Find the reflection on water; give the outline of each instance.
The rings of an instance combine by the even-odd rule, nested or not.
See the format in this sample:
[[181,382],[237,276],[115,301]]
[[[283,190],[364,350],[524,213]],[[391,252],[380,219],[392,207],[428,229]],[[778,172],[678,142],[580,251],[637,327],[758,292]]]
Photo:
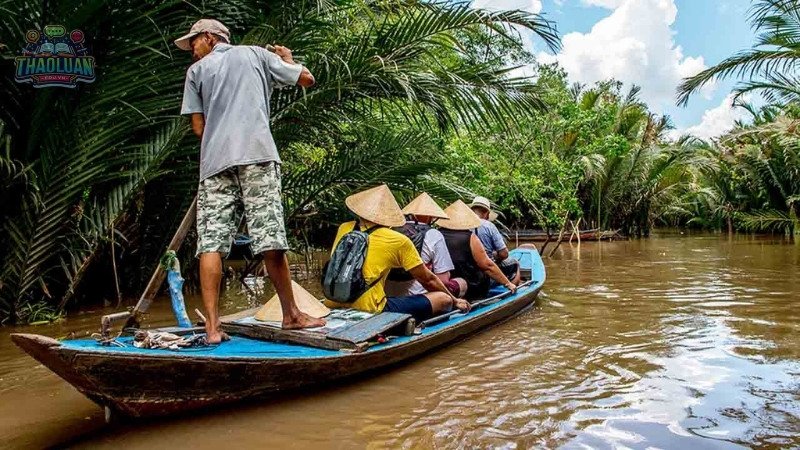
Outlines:
[[[767,239],[664,235],[647,240],[583,245],[579,255],[576,247],[563,246],[548,264],[549,278],[537,308],[481,334],[398,369],[333,389],[278,397],[264,402],[176,419],[104,425],[101,411],[62,381],[10,346],[6,330],[0,330],[0,444],[15,447],[70,445],[81,447],[116,447],[122,442],[133,448],[159,447],[262,446],[309,448],[543,447],[590,448],[783,448],[800,446],[800,311],[796,304],[800,288],[800,246]],[[35,328],[35,332],[56,336],[72,331],[94,331],[101,310],[72,317],[55,327]],[[246,306],[247,297],[231,288],[224,304],[229,310]],[[167,310],[154,313],[156,323],[168,322]]]

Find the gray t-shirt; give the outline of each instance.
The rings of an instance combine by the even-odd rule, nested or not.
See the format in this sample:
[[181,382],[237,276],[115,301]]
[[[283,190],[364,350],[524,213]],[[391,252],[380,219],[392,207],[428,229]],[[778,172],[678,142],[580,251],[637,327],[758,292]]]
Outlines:
[[257,46],[234,46],[219,42],[209,54],[189,67],[186,77],[181,114],[204,113],[205,125],[201,143],[200,166],[200,181],[234,166],[280,160],[271,132],[269,102],[273,88],[296,85],[303,67],[299,64],[288,64],[275,54]]

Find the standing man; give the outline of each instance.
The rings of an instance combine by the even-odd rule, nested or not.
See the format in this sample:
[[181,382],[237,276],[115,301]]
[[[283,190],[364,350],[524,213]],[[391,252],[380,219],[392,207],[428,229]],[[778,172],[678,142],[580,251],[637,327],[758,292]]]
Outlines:
[[481,225],[474,231],[485,249],[487,254],[498,266],[507,278],[514,284],[518,284],[520,280],[519,262],[514,258],[509,256],[509,252],[502,235],[492,221],[497,218],[497,214],[491,210],[491,206],[490,202],[487,198],[480,196],[476,196],[470,205],[473,211],[480,219]]
[[269,101],[274,87],[295,86],[309,87],[314,84],[314,77],[304,66],[294,63],[291,50],[276,45],[274,53],[257,46],[231,46],[229,29],[217,20],[201,19],[194,24],[188,33],[174,42],[180,49],[192,52],[195,63],[187,70],[181,115],[191,115],[192,130],[201,139],[200,170],[197,211],[198,249],[202,297],[207,314],[205,326],[209,343],[217,343],[228,338],[220,328],[218,302],[222,271],[222,255],[229,252],[233,236],[237,229],[237,206],[243,206],[254,254],[263,253],[266,268],[279,297],[283,313],[283,328],[292,329],[322,326],[325,322],[302,313],[295,304],[285,252],[288,248],[281,199],[280,159],[271,133]]

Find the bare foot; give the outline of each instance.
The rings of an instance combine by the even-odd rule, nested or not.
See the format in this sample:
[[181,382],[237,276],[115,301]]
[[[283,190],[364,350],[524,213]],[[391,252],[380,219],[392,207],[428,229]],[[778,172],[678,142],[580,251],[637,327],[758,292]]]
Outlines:
[[230,340],[230,336],[222,330],[217,329],[216,331],[206,333],[206,340],[208,344],[218,344],[222,342]]
[[322,327],[326,324],[326,320],[319,318],[321,319],[314,318],[300,311],[295,317],[284,317],[282,324],[282,329],[298,329]]
[[218,344],[222,342],[223,341],[222,332],[218,331],[213,331],[215,332],[207,332],[206,335],[206,342],[209,344]]

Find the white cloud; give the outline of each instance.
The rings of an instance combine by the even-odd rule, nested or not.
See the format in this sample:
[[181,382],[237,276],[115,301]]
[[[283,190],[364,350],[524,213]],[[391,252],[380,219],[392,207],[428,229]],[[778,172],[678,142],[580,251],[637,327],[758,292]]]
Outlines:
[[[681,47],[674,42],[672,26],[678,13],[674,0],[583,0],[586,4],[615,8],[609,15],[596,23],[587,34],[575,32],[564,35],[562,51],[556,55],[538,54],[539,61],[545,63],[556,61],[567,71],[571,80],[589,84],[611,78],[630,84],[636,84],[642,87],[642,98],[656,111],[674,105],[676,87],[684,77],[693,75],[706,67],[703,57],[685,56]],[[708,86],[702,92],[708,99],[715,86]]]
[[581,3],[588,6],[598,6],[610,9],[613,9],[618,7],[622,4],[624,0],[582,0]]
[[[676,139],[683,135],[688,134],[704,140],[708,140],[720,136],[734,127],[736,121],[746,118],[747,114],[743,109],[733,106],[733,94],[726,97],[719,106],[705,111],[699,124],[688,128],[684,130],[677,129],[670,132],[670,137]],[[748,101],[748,98],[743,98],[744,101]]]
[[539,13],[542,9],[542,4],[541,0],[473,0],[471,7],[496,11],[499,10],[522,10],[531,13]]

